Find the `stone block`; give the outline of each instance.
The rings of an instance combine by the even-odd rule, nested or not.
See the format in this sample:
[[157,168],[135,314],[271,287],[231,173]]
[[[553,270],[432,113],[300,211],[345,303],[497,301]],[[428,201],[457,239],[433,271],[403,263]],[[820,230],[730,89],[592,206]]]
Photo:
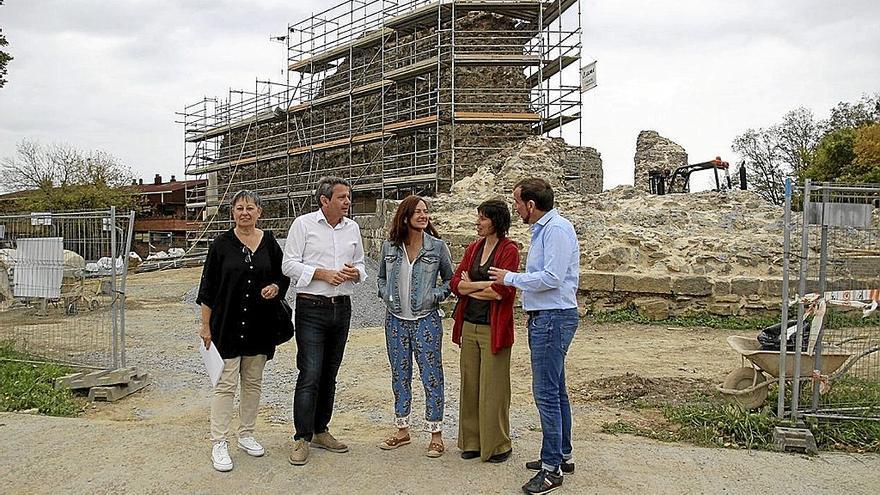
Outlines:
[[579,284],[579,289],[589,291],[605,291],[609,292],[614,290],[614,274],[610,273],[591,271],[585,271],[580,273]]
[[673,293],[678,294],[697,296],[704,296],[712,294],[713,289],[713,285],[710,279],[703,276],[681,276],[672,278],[672,289]]
[[715,279],[713,286],[713,293],[716,297],[716,301],[718,298],[718,296],[727,296],[731,294],[731,284],[730,280],[720,279]]
[[663,320],[668,319],[670,312],[669,303],[666,299],[660,298],[652,297],[650,298],[635,298],[632,302],[639,314],[652,320]]
[[740,305],[739,302],[733,302],[721,303],[717,302],[709,305],[708,308],[708,312],[715,315],[726,316],[733,316],[737,315],[740,309]]
[[713,302],[722,303],[729,303],[740,302],[741,296],[733,294],[729,294],[727,295],[715,295],[713,298]]
[[620,291],[638,293],[665,294],[671,294],[671,277],[667,276],[637,275],[618,274],[614,274],[614,291]]
[[761,279],[750,277],[733,277],[730,281],[730,289],[731,293],[743,296],[748,296],[761,293],[761,287],[762,283]]

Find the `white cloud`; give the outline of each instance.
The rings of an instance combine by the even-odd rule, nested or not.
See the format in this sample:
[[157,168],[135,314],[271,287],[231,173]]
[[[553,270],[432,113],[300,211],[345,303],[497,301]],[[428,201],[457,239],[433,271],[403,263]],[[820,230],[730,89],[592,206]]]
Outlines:
[[[638,131],[652,128],[685,146],[693,163],[719,155],[733,162],[729,144],[743,129],[772,125],[788,110],[804,105],[822,117],[836,102],[856,100],[862,93],[880,91],[880,59],[875,52],[880,43],[880,4],[872,1],[687,1],[582,0],[584,60],[598,59],[599,87],[584,95],[583,144],[596,147],[604,155],[606,187],[632,182],[632,162]],[[253,88],[255,79],[284,80],[284,47],[268,41],[270,36],[284,33],[287,25],[331,4],[314,1],[155,0],[105,1],[32,0],[6,2],[0,9],[0,23],[13,56],[6,87],[0,90],[0,157],[14,154],[15,144],[23,138],[66,142],[84,149],[101,148],[121,158],[145,178],[184,174],[182,131],[173,114],[203,96],[224,96],[228,88]],[[577,137],[576,125],[565,132],[569,141]]]

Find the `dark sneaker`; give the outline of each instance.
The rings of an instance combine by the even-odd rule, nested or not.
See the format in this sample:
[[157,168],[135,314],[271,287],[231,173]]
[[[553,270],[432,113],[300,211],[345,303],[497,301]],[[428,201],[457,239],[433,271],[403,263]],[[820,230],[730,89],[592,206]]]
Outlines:
[[480,456],[480,452],[478,451],[462,451],[460,455],[461,458],[467,460],[476,458]]
[[[568,462],[563,460],[560,466],[561,470],[563,474],[573,474],[575,470],[575,466],[573,462]],[[525,465],[528,470],[539,472],[542,468],[542,460],[536,460],[534,461],[528,461]]]
[[521,487],[525,494],[533,494],[537,495],[549,493],[561,486],[563,482],[563,476],[541,469],[531,480]]

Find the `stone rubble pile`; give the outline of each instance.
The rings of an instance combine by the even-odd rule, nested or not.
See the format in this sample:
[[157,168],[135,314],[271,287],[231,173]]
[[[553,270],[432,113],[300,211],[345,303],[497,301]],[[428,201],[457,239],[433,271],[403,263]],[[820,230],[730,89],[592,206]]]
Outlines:
[[[543,177],[553,185],[558,209],[575,225],[581,245],[582,268],[599,271],[660,274],[739,275],[758,276],[779,275],[782,255],[782,208],[768,204],[754,193],[746,191],[707,192],[656,196],[630,186],[622,186],[597,194],[583,194],[573,191],[565,182],[562,167],[552,158],[564,144],[559,140],[532,138],[505,156],[480,167],[474,175],[456,183],[449,194],[441,194],[432,201],[432,218],[440,233],[454,245],[465,244],[474,238],[475,208],[483,200],[499,196],[511,204],[512,185],[525,176]],[[515,217],[510,236],[527,247],[530,230]]]

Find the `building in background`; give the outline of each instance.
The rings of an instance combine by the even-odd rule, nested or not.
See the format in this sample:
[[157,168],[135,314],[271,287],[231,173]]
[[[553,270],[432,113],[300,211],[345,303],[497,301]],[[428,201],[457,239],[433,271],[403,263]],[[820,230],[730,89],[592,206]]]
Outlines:
[[174,247],[186,249],[186,233],[188,229],[196,229],[191,220],[187,221],[186,189],[205,188],[206,180],[177,181],[173,174],[168,182],[163,182],[162,177],[156,173],[152,184],[144,184],[142,179],[133,185],[140,197],[137,209],[132,246],[133,251],[144,258],[153,253]]

